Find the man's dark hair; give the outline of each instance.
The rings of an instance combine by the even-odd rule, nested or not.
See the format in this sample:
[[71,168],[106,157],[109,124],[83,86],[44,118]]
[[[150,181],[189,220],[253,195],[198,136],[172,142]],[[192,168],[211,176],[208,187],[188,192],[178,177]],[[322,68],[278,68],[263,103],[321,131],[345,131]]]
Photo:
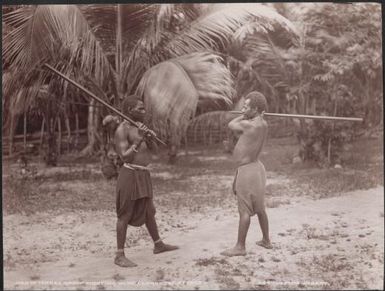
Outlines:
[[138,101],[142,101],[141,100],[138,96],[133,94],[134,95],[129,95],[125,97],[122,103],[121,107],[122,113],[127,115],[136,105]]
[[254,109],[257,109],[260,114],[262,111],[266,111],[267,107],[267,102],[265,97],[262,93],[255,91],[251,92],[245,97],[245,100],[249,99],[250,101],[250,107]]

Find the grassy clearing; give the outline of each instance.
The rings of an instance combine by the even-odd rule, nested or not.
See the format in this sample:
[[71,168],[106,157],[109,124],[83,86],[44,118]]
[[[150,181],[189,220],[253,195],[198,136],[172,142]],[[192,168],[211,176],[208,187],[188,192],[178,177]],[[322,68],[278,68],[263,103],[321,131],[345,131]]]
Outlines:
[[[303,268],[307,270],[310,273],[318,274],[320,281],[325,282],[322,289],[327,290],[335,290],[348,289],[352,287],[352,282],[354,282],[355,286],[359,288],[368,289],[368,287],[365,282],[360,272],[356,270],[354,264],[346,257],[342,255],[330,254],[326,254],[324,255],[313,255],[312,263],[306,262],[302,262]],[[348,276],[345,274],[349,274]]]
[[317,199],[339,195],[345,192],[361,189],[367,189],[384,184],[383,142],[382,137],[377,139],[362,139],[354,142],[346,159],[342,169],[331,168],[325,169],[318,168],[315,164],[306,162],[301,164],[290,164],[291,157],[296,153],[296,146],[292,139],[284,139],[275,145],[271,142],[272,146],[268,149],[268,155],[261,156],[267,170],[273,171],[284,175],[293,181],[288,185],[272,185],[267,188],[267,193],[276,196],[280,196],[280,193],[285,193],[291,196],[305,196]]
[[[105,210],[114,211],[115,203],[115,180],[107,180],[102,176],[97,158],[88,162],[70,157],[61,157],[60,167],[47,169],[40,164],[35,164],[39,169],[38,174],[24,177],[19,174],[15,164],[7,162],[3,163],[3,209],[5,213],[31,213],[48,210],[63,212],[70,210]],[[304,196],[318,199],[338,195],[344,192],[359,189],[367,189],[379,185],[383,185],[383,147],[382,138],[359,140],[353,144],[351,158],[345,164],[343,169],[320,169],[311,164],[291,164],[291,160],[297,149],[295,138],[269,139],[262,154],[261,159],[269,173],[274,173],[287,178],[289,182],[282,183],[278,182],[267,185],[267,207],[276,207],[290,203],[288,199],[280,200],[280,196]],[[166,155],[162,154],[155,164],[152,173],[156,204],[169,210],[187,210],[191,212],[202,212],[212,207],[230,208],[235,206],[235,201],[231,189],[235,167],[230,155],[226,154],[221,148],[215,147],[190,149],[188,156],[182,152],[176,165],[169,165],[165,163]]]

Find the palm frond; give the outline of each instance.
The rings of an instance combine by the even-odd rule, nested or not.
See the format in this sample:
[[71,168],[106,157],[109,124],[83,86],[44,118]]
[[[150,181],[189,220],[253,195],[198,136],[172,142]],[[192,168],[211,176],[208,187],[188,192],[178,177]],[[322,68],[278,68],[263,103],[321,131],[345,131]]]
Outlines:
[[151,119],[152,126],[160,135],[164,139],[173,144],[178,144],[179,138],[183,132],[184,126],[194,114],[198,101],[198,92],[191,81],[180,66],[175,62],[164,62],[155,66],[145,73],[138,87],[138,95],[143,96],[144,101],[146,106],[146,110]]
[[[93,77],[102,86],[113,77],[114,71],[107,58],[105,53],[82,11],[76,5],[45,5],[33,6],[29,5],[20,8],[4,16],[4,21],[13,27],[12,31],[4,38],[3,57],[10,65],[9,69],[16,73],[5,84],[7,92],[15,95],[6,97],[14,99],[10,110],[18,110],[15,106],[21,104],[30,106],[39,93],[39,89],[42,85],[58,78],[46,70],[42,70],[42,65],[47,62],[69,77],[76,70]],[[61,84],[62,90],[66,86],[64,80],[60,80],[54,84]],[[21,110],[26,110],[23,105]]]
[[8,34],[4,41],[3,57],[11,62],[13,67],[16,67],[25,74],[30,73],[35,69],[50,59],[56,59],[60,49],[61,53],[70,55],[77,58],[80,69],[93,74],[96,79],[103,80],[111,71],[111,67],[98,41],[81,11],[74,5],[40,5],[38,6],[30,6],[21,8],[11,13],[5,17],[5,21],[12,24],[16,27],[12,32]]
[[230,71],[224,66],[222,58],[216,55],[208,53],[193,53],[176,58],[175,61],[179,63],[191,80],[197,90],[200,102],[204,101],[206,104],[211,102],[219,108],[229,108],[233,103],[233,96],[234,94],[232,77]]
[[118,28],[117,18],[118,14],[118,5],[120,6],[121,16],[121,26],[124,57],[125,55],[126,57],[133,46],[146,30],[148,26],[155,18],[159,4],[88,4],[86,5],[77,5],[82,12],[96,36],[99,40],[106,54],[111,55],[116,54],[116,32]]
[[[167,31],[167,27],[166,23],[168,23],[173,13],[178,9],[176,4],[163,4],[161,5],[153,5],[146,16],[146,29],[141,32],[141,36],[136,41],[134,45],[128,50],[129,54],[123,59],[122,70],[122,79],[126,80],[125,91],[130,92],[137,86],[140,79],[147,70],[152,66],[165,60],[163,57],[159,58],[159,54],[153,53],[157,47],[162,47],[162,45],[167,39],[169,34]],[[151,15],[156,20],[151,21]]]
[[227,69],[220,61],[219,57],[211,54],[203,53],[197,53],[169,60],[156,65],[146,72],[141,80],[137,89],[137,94],[143,98],[149,118],[149,122],[164,139],[175,145],[179,144],[181,138],[185,132],[189,122],[194,117],[199,99],[207,99],[213,102],[220,104],[225,108],[232,104],[233,90],[232,82],[230,73]]
[[213,49],[217,50],[224,46],[227,46],[232,40],[234,33],[246,24],[250,24],[251,19],[254,27],[267,31],[272,31],[275,25],[281,26],[291,32],[296,34],[296,29],[291,22],[270,8],[263,4],[213,4],[207,12],[197,19],[181,34],[176,37],[169,43],[168,47],[175,55],[179,55],[202,49]]
[[40,89],[38,86],[34,85],[30,86],[21,88],[13,97],[15,97],[8,100],[10,101],[9,108],[13,115],[17,114],[21,114],[27,112],[32,106],[34,99],[29,98],[30,95],[37,95]]
[[[140,40],[134,48],[130,57],[130,61],[127,67],[130,71],[126,74],[128,81],[132,84],[136,84],[141,76],[150,66],[173,57],[177,57],[186,54],[203,51],[219,52],[228,46],[233,40],[234,33],[246,24],[252,23],[253,27],[257,27],[262,30],[270,31],[277,27],[283,27],[291,33],[296,35],[296,30],[293,24],[274,10],[262,4],[249,4],[217,4],[203,5],[204,9],[201,10],[202,15],[191,21],[181,32],[173,34],[164,32],[161,38],[157,40],[150,33]],[[148,38],[152,38],[153,42],[148,41]],[[131,88],[135,85],[127,86]]]
[[165,4],[161,5],[157,14],[157,20],[158,26],[162,25],[163,20],[171,18],[172,12],[173,14],[176,9],[176,4]]
[[229,63],[236,75],[237,92],[241,94],[246,94],[253,90],[257,90],[261,91],[267,96],[276,96],[280,94],[277,88],[283,88],[288,87],[290,78],[290,74],[287,68],[287,49],[276,45],[271,36],[263,33],[254,33],[247,36],[242,42],[238,41],[234,42],[232,47],[229,51]]

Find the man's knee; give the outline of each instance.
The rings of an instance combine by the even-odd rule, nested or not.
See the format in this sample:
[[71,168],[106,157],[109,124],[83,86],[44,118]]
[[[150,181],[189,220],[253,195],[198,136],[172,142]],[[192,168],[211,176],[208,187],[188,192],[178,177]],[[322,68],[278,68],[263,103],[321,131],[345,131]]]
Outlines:
[[251,215],[247,212],[245,211],[241,211],[239,212],[240,220],[245,221],[250,220]]
[[257,208],[256,213],[259,219],[261,217],[267,216],[266,213],[265,208],[260,208],[262,209],[258,209]]
[[118,228],[123,228],[128,226],[128,224],[129,218],[123,215],[117,218],[117,224],[116,224]]

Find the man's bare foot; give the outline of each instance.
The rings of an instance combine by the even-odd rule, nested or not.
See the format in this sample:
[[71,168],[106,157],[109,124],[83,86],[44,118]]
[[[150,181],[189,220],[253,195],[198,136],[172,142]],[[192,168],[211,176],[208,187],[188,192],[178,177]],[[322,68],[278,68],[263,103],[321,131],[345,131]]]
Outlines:
[[261,241],[257,241],[256,244],[267,249],[272,249],[273,247],[270,241],[262,240]]
[[161,241],[160,242],[155,244],[153,252],[155,254],[164,253],[162,252],[172,251],[180,248],[177,246],[170,245],[166,244]]
[[121,255],[117,255],[115,258],[114,263],[119,266],[122,267],[135,267],[138,265],[126,258],[124,254]]
[[220,253],[222,255],[231,257],[234,256],[245,256],[246,254],[246,250],[244,248],[234,247],[235,248],[228,249]]

